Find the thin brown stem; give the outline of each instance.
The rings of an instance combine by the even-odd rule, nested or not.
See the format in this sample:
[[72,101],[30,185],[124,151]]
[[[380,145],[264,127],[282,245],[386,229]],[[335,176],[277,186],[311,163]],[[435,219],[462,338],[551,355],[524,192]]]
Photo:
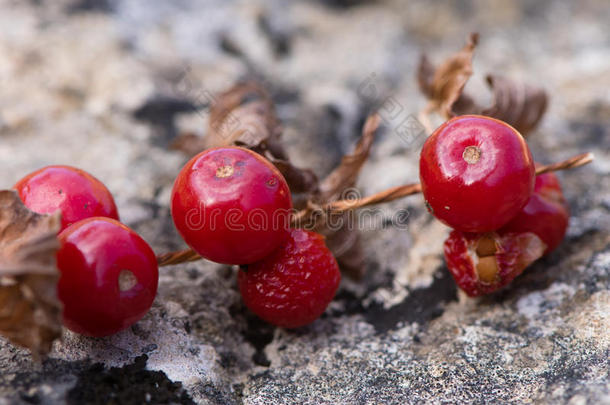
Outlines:
[[582,153],[584,154],[577,155],[561,162],[556,163],[547,165],[538,166],[536,169],[536,174],[538,175],[553,171],[566,170],[580,167],[592,162],[594,159],[594,155],[591,153]]
[[[359,199],[351,199],[334,201],[321,206],[312,204],[306,208],[293,214],[291,221],[291,226],[298,227],[310,220],[315,212],[321,212],[322,214],[335,213],[340,213],[368,206],[392,201],[421,192],[421,184],[417,183],[413,183],[390,188],[375,194]],[[571,169],[583,166],[593,161],[593,155],[590,153],[584,153],[554,164],[544,165],[537,167],[536,174],[538,175],[553,171]],[[202,258],[197,253],[190,249],[186,249],[157,256],[158,266],[164,266],[196,261]]]
[[159,266],[165,266],[200,260],[201,256],[191,249],[182,250],[171,252],[157,256],[157,261]]

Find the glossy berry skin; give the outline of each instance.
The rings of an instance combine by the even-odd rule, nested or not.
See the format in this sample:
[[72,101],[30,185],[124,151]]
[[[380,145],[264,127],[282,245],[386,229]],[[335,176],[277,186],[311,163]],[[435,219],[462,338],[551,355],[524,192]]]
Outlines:
[[111,335],[132,325],[145,315],[151,307],[156,294],[158,282],[158,270],[155,254],[147,243],[131,229],[115,220],[102,217],[94,217],[77,222],[58,234],[61,247],[57,254],[57,264],[61,274],[58,286],[58,296],[63,305],[63,315],[64,325],[71,330],[82,335],[97,337]]
[[427,139],[422,149],[420,160],[420,178],[426,205],[436,218],[455,229],[465,232],[485,232],[492,231],[506,224],[524,207],[533,191],[535,168],[529,149],[523,138],[514,128],[503,122],[489,117],[467,115],[453,118],[442,125]]
[[254,152],[238,147],[224,147],[207,150],[197,155],[186,164],[177,177],[173,188],[171,200],[171,212],[176,227],[185,241],[200,255],[215,262],[229,264],[248,264],[260,260],[272,252],[288,237],[292,202],[289,188],[281,173],[267,160]]
[[316,233],[294,228],[285,243],[269,256],[259,262],[240,268],[238,282],[243,301],[248,308],[262,319],[277,326],[288,328],[297,328],[311,323],[321,315],[333,298],[339,285],[341,277],[336,260],[325,244],[322,236]]
[[516,233],[533,232],[547,245],[544,255],[548,254],[558,246],[564,238],[569,222],[569,210],[558,179],[554,173],[551,172],[536,176],[535,187],[534,192],[525,207],[507,224],[498,232],[505,233],[512,232]]
[[47,214],[60,210],[62,215],[61,230],[78,221],[89,217],[100,216],[112,218],[118,220],[119,216],[112,195],[102,182],[83,170],[68,166],[55,165],[42,168],[24,177],[15,184],[14,188],[26,206],[33,211],[42,214]]
[[530,264],[542,256],[546,248],[545,243],[533,233],[507,233],[503,234],[493,233],[482,234],[466,233],[453,230],[444,244],[444,253],[447,266],[458,286],[469,295],[473,297],[491,293],[507,285]]

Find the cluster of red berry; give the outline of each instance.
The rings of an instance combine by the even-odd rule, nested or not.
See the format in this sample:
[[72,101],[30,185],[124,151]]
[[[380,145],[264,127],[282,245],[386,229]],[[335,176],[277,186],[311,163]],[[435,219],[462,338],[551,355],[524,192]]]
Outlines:
[[[239,146],[206,150],[186,164],[175,181],[171,202],[172,216],[177,228],[187,243],[203,257],[216,262],[240,266],[238,282],[245,304],[264,320],[279,326],[293,328],[310,323],[321,315],[334,296],[340,281],[340,273],[336,260],[326,246],[323,237],[313,232],[290,228],[292,209],[291,194],[285,179],[274,166],[260,155]],[[132,230],[118,221],[119,217],[112,195],[100,181],[82,170],[66,166],[48,166],[24,177],[14,186],[25,205],[33,211],[43,214],[61,211],[62,223],[58,237],[61,246],[57,254],[57,265],[61,275],[58,285],[58,296],[63,305],[63,323],[71,330],[87,336],[106,336],[127,328],[147,313],[156,295],[158,280],[158,268],[155,254],[148,244]]]
[[459,116],[444,123],[426,141],[421,152],[420,165],[420,177],[427,208],[437,218],[454,229],[445,242],[444,251],[448,267],[458,285],[471,297],[492,292],[508,284],[532,262],[556,248],[565,235],[568,223],[568,208],[557,178],[552,172],[536,176],[534,162],[524,138],[510,125],[492,118],[479,116]]
[[292,203],[290,190],[282,174],[268,161],[257,153],[238,147],[223,147],[204,151],[192,158],[181,171],[174,184],[171,201],[172,218],[183,239],[201,256],[216,262],[241,266],[237,280],[243,300],[247,307],[264,320],[278,326],[293,328],[305,325],[317,319],[324,311],[334,296],[341,280],[337,262],[319,234],[299,229],[290,229]]
[[25,176],[14,186],[25,205],[33,211],[43,214],[60,211],[62,216],[61,228],[58,237],[61,246],[57,254],[57,265],[61,274],[58,284],[58,296],[63,305],[63,321],[65,326],[80,334],[99,337],[115,333],[135,323],[148,312],[156,295],[158,280],[158,269],[155,254],[148,244],[135,232],[118,221],[119,217],[113,197],[104,184],[90,174],[79,169],[67,166],[49,166]]
[[[201,256],[215,262],[239,266],[238,284],[245,305],[264,320],[281,327],[294,328],[308,324],[320,316],[334,297],[341,278],[337,263],[320,234],[290,227],[294,216],[290,189],[281,173],[261,155],[240,147],[222,147],[202,151],[182,168],[174,184],[171,199],[171,214],[177,229],[189,246]],[[471,296],[486,294],[505,286],[535,260],[554,249],[562,240],[568,224],[568,209],[556,176],[551,173],[536,175],[535,164],[524,138],[510,125],[492,118],[466,115],[451,119],[438,128],[426,141],[421,152],[420,167],[421,186],[429,212],[454,229],[445,242],[445,255],[448,267],[460,287]],[[58,236],[61,246],[57,254],[57,264],[61,273],[57,294],[63,305],[64,324],[73,331],[90,336],[102,336],[115,333],[135,323],[149,310],[156,295],[158,280],[157,258],[148,244],[132,230],[120,223],[113,197],[101,182],[84,171],[66,166],[49,166],[24,177],[14,186],[26,206],[38,213],[62,212],[62,226]]]

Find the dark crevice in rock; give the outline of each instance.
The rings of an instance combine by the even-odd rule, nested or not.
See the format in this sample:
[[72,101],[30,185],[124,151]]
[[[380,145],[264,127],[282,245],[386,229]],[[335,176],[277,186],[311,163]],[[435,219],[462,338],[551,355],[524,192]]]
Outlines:
[[358,296],[351,291],[345,289],[341,289],[335,296],[334,301],[339,302],[343,304],[343,310],[337,314],[334,313],[331,315],[336,316],[351,315],[356,314],[363,313],[365,310],[362,304],[362,298]]
[[258,18],[257,22],[260,29],[269,41],[276,57],[285,57],[290,55],[292,38],[289,32],[276,24],[267,14],[261,14]]
[[229,55],[239,58],[245,57],[244,56],[243,52],[237,43],[229,36],[225,32],[219,35],[218,41],[218,45],[221,50]]
[[155,143],[163,147],[167,146],[172,139],[177,135],[177,131],[175,123],[175,116],[181,113],[190,113],[198,111],[201,108],[191,101],[186,99],[181,99],[163,96],[159,96],[149,100],[132,113],[135,119],[149,123],[155,130]]
[[279,106],[286,104],[296,103],[300,101],[301,95],[299,90],[295,88],[287,86],[273,86],[269,89],[274,105]]
[[443,266],[435,275],[433,283],[428,287],[419,289],[411,290],[407,298],[400,303],[388,309],[384,309],[382,305],[376,304],[365,310],[364,316],[367,321],[374,326],[378,333],[384,333],[393,329],[400,323],[408,324],[415,322],[421,324],[425,324],[431,320],[440,316],[444,311],[445,303],[457,300],[457,288],[453,279],[447,269]]
[[322,3],[332,8],[343,9],[352,7],[367,3],[369,4],[374,2],[375,1],[355,0],[321,0]]
[[578,134],[579,143],[591,147],[600,148],[601,146],[609,144],[607,124],[596,122],[588,122],[572,121],[568,124],[570,129]]
[[109,0],[77,0],[69,5],[66,9],[67,14],[75,14],[87,12],[108,13],[112,13],[114,9],[112,2]]
[[169,404],[196,404],[184,389],[181,383],[169,380],[166,374],[160,371],[154,371],[146,370],[146,363],[148,358],[145,354],[136,358],[133,364],[122,367],[113,367],[107,370],[102,363],[95,364],[80,373],[76,385],[67,393],[67,404],[141,404],[146,403]]
[[275,327],[272,325],[265,322],[247,310],[244,305],[237,304],[232,306],[228,309],[232,317],[244,317],[246,322],[245,330],[241,331],[245,340],[251,344],[254,348],[255,352],[252,357],[252,361],[257,365],[265,367],[270,367],[270,362],[265,353],[265,347],[272,341]]

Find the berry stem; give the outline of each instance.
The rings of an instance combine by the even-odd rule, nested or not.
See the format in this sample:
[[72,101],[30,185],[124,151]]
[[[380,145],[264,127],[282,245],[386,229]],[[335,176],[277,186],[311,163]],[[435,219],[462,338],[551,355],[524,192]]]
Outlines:
[[157,256],[157,260],[158,266],[165,266],[172,265],[189,262],[197,261],[203,258],[191,249],[186,249],[184,250],[175,251],[163,254]]
[[420,183],[413,183],[390,188],[361,199],[353,199],[339,200],[331,202],[322,206],[310,206],[293,214],[291,221],[291,226],[298,228],[312,218],[315,212],[330,213],[340,213],[368,206],[393,201],[411,195],[421,193],[422,189]]
[[[421,186],[418,182],[404,185],[393,187],[360,199],[355,199],[337,200],[321,206],[312,205],[293,214],[291,221],[291,225],[297,228],[312,218],[314,212],[333,213],[340,213],[372,205],[393,201],[411,195],[421,193]],[[580,167],[592,162],[594,158],[592,153],[583,153],[560,162],[547,165],[538,166],[535,173],[538,175],[553,171],[566,170]],[[173,265],[188,262],[192,262],[201,259],[199,255],[191,249],[182,250],[171,252],[157,256],[158,266],[164,266]]]
[[592,162],[594,159],[594,155],[591,153],[584,153],[572,157],[563,161],[557,163],[546,165],[536,167],[536,175],[540,175],[548,172],[555,171],[571,169],[580,167]]

